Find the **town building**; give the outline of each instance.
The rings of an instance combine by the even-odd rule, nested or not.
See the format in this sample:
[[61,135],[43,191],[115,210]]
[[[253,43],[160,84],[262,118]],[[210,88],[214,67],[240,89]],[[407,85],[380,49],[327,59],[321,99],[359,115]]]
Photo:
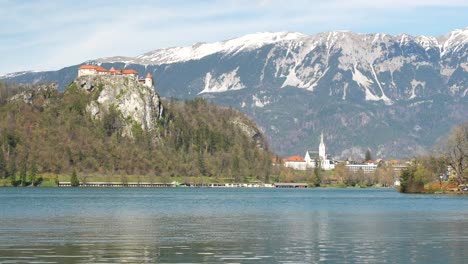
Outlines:
[[319,166],[322,170],[331,170],[335,168],[335,163],[332,159],[331,156],[326,154],[326,146],[324,142],[323,132],[320,137],[319,149],[318,152],[314,152],[307,150],[304,158],[298,156],[294,156],[287,158],[283,159],[283,163],[285,167],[292,168],[296,170],[304,170],[311,169],[315,168]]
[[377,164],[371,163],[367,163],[363,164],[348,164],[344,166],[351,172],[355,173],[361,170],[365,173],[374,173],[378,166]]
[[126,69],[116,70],[113,66],[108,70],[100,66],[94,65],[89,65],[85,64],[78,68],[78,77],[84,76],[97,75],[120,75],[129,77],[136,80],[149,88],[153,87],[154,84],[152,75],[148,72],[145,78],[138,78],[138,72],[133,69]]
[[297,156],[293,156],[286,158],[282,160],[285,167],[294,168],[292,169],[299,170],[306,170],[307,168],[307,164],[304,159],[304,158],[301,157],[296,155]]

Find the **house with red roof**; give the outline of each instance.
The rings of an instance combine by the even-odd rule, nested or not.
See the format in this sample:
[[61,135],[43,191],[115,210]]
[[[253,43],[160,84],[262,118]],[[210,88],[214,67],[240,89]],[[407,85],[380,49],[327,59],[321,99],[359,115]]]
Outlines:
[[307,165],[304,159],[300,156],[295,155],[287,158],[284,158],[282,161],[285,167],[289,167],[298,170],[306,170],[306,165]]
[[79,67],[78,72],[78,77],[84,76],[87,75],[104,75],[108,74],[108,71],[104,68],[100,66],[90,65],[83,65]]

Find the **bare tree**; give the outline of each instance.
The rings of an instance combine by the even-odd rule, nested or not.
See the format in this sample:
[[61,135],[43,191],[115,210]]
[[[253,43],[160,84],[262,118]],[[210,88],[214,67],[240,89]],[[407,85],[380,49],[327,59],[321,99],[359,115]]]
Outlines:
[[448,164],[450,165],[456,174],[457,180],[460,184],[464,182],[467,178],[468,158],[468,121],[462,124],[453,128],[451,133],[448,138],[446,145],[446,151]]

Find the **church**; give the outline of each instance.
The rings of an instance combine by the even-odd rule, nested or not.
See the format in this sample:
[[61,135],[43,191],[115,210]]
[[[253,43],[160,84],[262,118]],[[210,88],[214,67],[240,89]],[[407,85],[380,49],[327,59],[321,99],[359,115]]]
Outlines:
[[324,142],[323,133],[321,133],[319,147],[318,152],[315,152],[307,150],[304,158],[298,156],[294,156],[284,159],[283,160],[284,166],[292,168],[298,170],[303,170],[312,169],[318,166],[324,170],[331,170],[335,168],[335,164],[330,155],[326,155],[326,147]]

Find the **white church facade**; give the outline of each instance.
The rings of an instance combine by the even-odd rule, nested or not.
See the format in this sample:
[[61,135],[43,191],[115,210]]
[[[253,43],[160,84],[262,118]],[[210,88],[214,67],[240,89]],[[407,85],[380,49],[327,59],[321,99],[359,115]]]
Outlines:
[[304,170],[316,168],[318,166],[324,170],[331,170],[335,168],[335,164],[329,155],[326,154],[326,148],[323,137],[323,132],[320,137],[319,152],[306,151],[304,158],[297,156],[290,157],[283,160],[285,167],[289,167],[298,170]]

